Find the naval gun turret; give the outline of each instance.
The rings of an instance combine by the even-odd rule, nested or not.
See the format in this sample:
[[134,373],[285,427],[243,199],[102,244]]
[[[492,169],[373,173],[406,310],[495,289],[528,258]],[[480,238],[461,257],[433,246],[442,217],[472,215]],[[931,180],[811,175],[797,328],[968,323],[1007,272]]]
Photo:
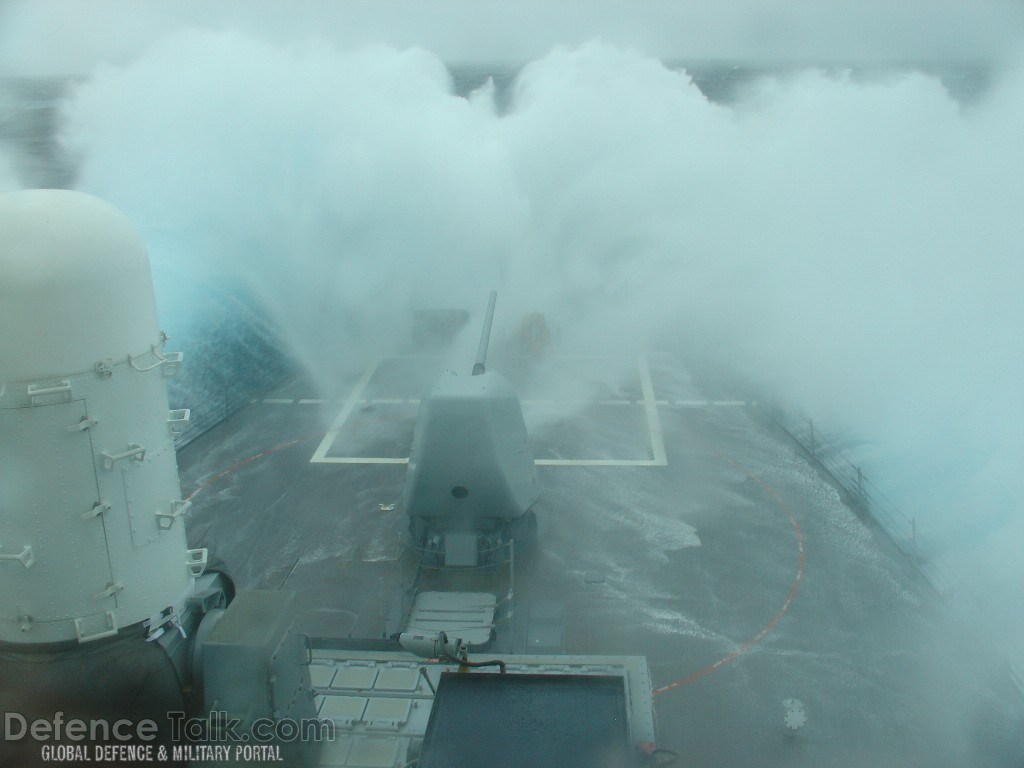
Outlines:
[[536,524],[532,507],[541,494],[519,399],[511,384],[497,372],[487,369],[486,359],[497,293],[491,292],[472,375],[463,377],[450,370],[442,374],[421,399],[405,485],[405,503],[414,544],[445,566],[473,566],[485,563],[488,554],[510,540],[532,538]]

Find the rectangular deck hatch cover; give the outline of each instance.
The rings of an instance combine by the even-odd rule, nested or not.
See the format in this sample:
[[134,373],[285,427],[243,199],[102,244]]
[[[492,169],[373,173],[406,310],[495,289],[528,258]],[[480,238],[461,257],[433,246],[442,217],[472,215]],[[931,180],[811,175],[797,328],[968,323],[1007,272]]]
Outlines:
[[466,673],[442,673],[422,746],[418,768],[519,768],[526,767],[591,768],[598,766],[630,767],[638,764],[629,739],[624,683],[622,677],[589,675]]

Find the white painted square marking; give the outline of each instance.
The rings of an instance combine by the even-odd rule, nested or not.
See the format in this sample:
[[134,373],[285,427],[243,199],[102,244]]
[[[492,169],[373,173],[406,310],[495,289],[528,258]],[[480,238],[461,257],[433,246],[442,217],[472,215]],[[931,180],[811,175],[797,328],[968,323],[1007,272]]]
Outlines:
[[[643,399],[637,403],[644,406],[646,424],[651,445],[652,459],[537,459],[534,463],[539,466],[667,466],[667,458],[657,406],[669,403],[663,400],[655,400],[648,362],[645,356],[640,356],[637,361]],[[408,458],[390,457],[337,457],[328,455],[338,435],[357,404],[366,402],[361,396],[384,358],[377,358],[364,373],[347,399],[340,401],[342,407],[310,460],[311,463],[356,464],[408,464]],[[419,399],[373,399],[374,404],[419,404]],[[524,405],[549,405],[555,402],[551,400],[523,400]],[[628,400],[602,401],[606,404],[633,404]],[[400,356],[404,359],[417,356]],[[596,358],[600,360],[600,356],[584,356]]]

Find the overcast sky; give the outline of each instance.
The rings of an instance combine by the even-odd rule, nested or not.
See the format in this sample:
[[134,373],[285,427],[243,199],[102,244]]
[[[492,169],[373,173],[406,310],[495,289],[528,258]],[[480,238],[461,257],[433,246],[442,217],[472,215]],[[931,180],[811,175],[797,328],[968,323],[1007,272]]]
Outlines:
[[0,72],[10,75],[87,74],[97,62],[127,63],[162,35],[183,26],[239,29],[274,41],[325,38],[345,47],[372,43],[424,47],[447,61],[519,61],[537,58],[557,44],[577,44],[596,37],[662,58],[905,59],[1000,57],[1019,42],[1024,25],[1024,3],[971,0],[789,2],[741,0],[635,0],[631,2],[452,0],[349,0],[290,2],[262,0],[0,0]]

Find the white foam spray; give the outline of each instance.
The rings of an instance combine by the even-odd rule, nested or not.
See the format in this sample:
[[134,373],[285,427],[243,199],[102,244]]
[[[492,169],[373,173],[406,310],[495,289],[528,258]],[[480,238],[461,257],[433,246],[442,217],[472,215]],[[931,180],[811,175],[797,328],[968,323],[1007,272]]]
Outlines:
[[400,340],[413,306],[473,306],[494,286],[512,313],[540,309],[558,318],[566,348],[625,349],[697,340],[771,390],[828,423],[873,437],[875,478],[1004,606],[998,616],[1021,616],[1023,571],[1013,545],[1024,536],[1024,509],[1018,475],[1024,460],[1024,356],[1022,352],[1024,207],[1024,66],[1007,66],[984,97],[967,107],[956,102],[936,78],[912,70],[870,80],[812,69],[757,81],[729,106],[709,102],[685,74],[644,55],[597,42],[554,50],[521,71],[507,112],[498,113],[490,90],[459,99],[440,59],[425,50],[267,42],[238,32],[176,32],[125,67],[97,69],[68,102],[66,144],[81,157],[80,187],[118,204],[137,224],[157,261],[201,280],[244,281],[324,387]]

